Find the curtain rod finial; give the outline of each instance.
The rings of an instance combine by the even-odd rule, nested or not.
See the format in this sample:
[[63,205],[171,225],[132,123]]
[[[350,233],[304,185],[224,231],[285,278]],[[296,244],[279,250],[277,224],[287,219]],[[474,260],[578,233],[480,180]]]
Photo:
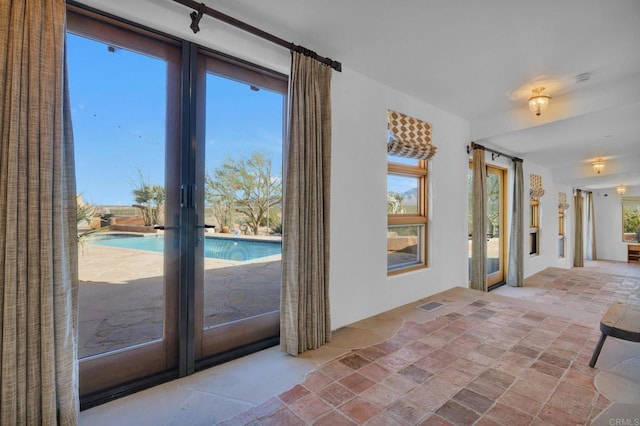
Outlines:
[[194,33],[194,34],[198,32],[199,32],[200,28],[199,27],[199,23],[203,16],[205,11],[206,6],[204,3],[200,3],[200,4],[196,13],[196,11],[191,12],[190,16],[192,21],[190,27]]

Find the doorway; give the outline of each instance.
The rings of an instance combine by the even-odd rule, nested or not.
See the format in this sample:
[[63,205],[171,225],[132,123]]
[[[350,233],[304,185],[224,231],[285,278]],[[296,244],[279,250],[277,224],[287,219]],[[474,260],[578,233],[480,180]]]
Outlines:
[[78,195],[79,265],[79,356],[81,408],[85,408],[278,343],[279,335],[283,127],[286,107],[287,76],[178,40],[70,6],[67,38],[70,94],[74,135]]
[[[490,289],[505,282],[506,234],[506,170],[492,165],[486,165],[487,179],[487,228],[486,233],[487,255],[487,284]],[[472,243],[471,243],[472,223],[471,219],[473,198],[473,176],[471,162],[468,172],[468,192],[469,196],[468,225],[468,245],[469,279],[471,271]]]

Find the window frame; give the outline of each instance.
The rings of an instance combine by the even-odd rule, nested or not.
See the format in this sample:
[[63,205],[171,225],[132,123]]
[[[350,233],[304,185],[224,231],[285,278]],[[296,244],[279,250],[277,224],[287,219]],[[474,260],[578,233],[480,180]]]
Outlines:
[[530,238],[529,251],[529,255],[532,257],[540,255],[540,218],[539,197],[530,197],[530,223],[529,232]]
[[565,212],[561,207],[558,211],[558,248],[559,252],[558,254],[561,259],[566,257],[565,254]]
[[[633,233],[629,233],[625,232],[625,214],[626,204],[630,204],[635,206],[640,209],[640,197],[634,196],[624,196],[621,200],[621,234],[622,242],[627,244],[631,244],[638,243],[637,238]],[[638,230],[635,231],[638,232]]]
[[405,266],[390,267],[387,259],[387,275],[391,276],[428,267],[428,247],[427,240],[428,236],[427,199],[428,173],[428,160],[418,160],[418,165],[412,165],[395,162],[392,160],[394,156],[388,154],[387,169],[387,175],[416,178],[418,181],[417,197],[418,195],[417,209],[416,213],[387,214],[387,229],[391,226],[418,226],[420,230],[418,237],[418,258],[416,262]]

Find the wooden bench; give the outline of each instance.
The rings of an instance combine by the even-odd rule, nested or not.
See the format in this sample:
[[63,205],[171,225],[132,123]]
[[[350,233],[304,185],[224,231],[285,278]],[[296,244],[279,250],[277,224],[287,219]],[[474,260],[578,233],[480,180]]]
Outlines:
[[595,365],[607,336],[615,337],[627,341],[640,342],[640,306],[629,305],[621,302],[616,302],[605,313],[600,323],[601,336],[597,344],[589,364],[592,369]]

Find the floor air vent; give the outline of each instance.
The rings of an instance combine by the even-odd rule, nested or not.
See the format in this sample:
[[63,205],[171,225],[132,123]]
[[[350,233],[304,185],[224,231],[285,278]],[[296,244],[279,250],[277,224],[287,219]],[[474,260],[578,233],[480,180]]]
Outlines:
[[417,309],[419,309],[425,311],[432,311],[437,309],[444,305],[443,304],[438,302],[430,302],[423,305],[417,307]]

